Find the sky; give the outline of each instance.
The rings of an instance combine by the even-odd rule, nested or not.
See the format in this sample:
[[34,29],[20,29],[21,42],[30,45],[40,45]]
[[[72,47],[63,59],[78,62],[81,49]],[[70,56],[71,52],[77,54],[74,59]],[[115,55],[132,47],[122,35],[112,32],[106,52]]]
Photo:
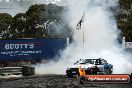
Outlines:
[[[5,0],[5,1],[9,2],[9,0]],[[3,1],[3,0],[0,0],[0,2]]]
[[[44,1],[48,1],[57,2],[55,1],[59,2],[62,0],[46,0]],[[4,0],[8,2],[10,1],[8,0]],[[45,0],[41,0],[39,1],[43,1]],[[2,0],[0,0],[1,3]],[[19,1],[20,0],[18,0],[18,1]],[[37,0],[37,1],[38,1],[39,0]]]

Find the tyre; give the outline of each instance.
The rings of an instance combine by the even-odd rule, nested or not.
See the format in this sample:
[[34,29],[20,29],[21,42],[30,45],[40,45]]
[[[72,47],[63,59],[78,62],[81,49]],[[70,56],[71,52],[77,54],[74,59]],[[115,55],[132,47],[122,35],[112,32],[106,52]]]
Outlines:
[[71,74],[66,74],[68,78],[73,78],[73,75]]
[[35,67],[25,66],[23,66],[22,69],[22,75],[25,76],[30,76],[35,75]]
[[95,68],[90,68],[90,74],[95,74],[94,69]]
[[78,76],[77,81],[79,84],[84,84],[85,80],[86,81],[85,77],[81,76]]
[[91,68],[90,70],[90,74],[95,74],[96,75],[99,71],[100,73],[99,68]]
[[35,67],[30,67],[30,75],[35,75]]
[[25,76],[29,76],[30,72],[30,66],[23,66],[22,69],[22,75]]

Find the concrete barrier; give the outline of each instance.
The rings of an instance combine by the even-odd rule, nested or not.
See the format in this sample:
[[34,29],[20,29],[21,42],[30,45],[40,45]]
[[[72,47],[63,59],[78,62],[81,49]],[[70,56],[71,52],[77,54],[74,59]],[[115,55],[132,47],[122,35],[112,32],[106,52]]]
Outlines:
[[4,67],[0,68],[0,75],[4,76],[7,75],[18,75],[22,74],[24,76],[30,76],[35,75],[35,67],[27,66],[23,66],[21,67]]

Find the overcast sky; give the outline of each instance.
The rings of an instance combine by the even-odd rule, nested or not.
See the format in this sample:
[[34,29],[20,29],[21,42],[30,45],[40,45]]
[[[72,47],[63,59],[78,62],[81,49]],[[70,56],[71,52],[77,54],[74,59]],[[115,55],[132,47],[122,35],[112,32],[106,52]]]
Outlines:
[[[55,1],[59,2],[62,0],[35,0],[38,1],[44,1],[53,2],[57,2]],[[8,2],[10,1],[8,0],[4,0]],[[0,0],[1,3],[2,0]],[[20,0],[18,0],[18,1],[19,1]]]

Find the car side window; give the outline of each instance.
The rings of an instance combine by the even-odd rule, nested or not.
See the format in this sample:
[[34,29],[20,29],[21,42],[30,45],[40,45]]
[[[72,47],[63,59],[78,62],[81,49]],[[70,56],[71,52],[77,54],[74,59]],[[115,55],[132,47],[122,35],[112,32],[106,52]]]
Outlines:
[[101,60],[102,64],[105,64],[105,60]]
[[109,63],[105,60],[104,59],[105,64],[107,64]]

